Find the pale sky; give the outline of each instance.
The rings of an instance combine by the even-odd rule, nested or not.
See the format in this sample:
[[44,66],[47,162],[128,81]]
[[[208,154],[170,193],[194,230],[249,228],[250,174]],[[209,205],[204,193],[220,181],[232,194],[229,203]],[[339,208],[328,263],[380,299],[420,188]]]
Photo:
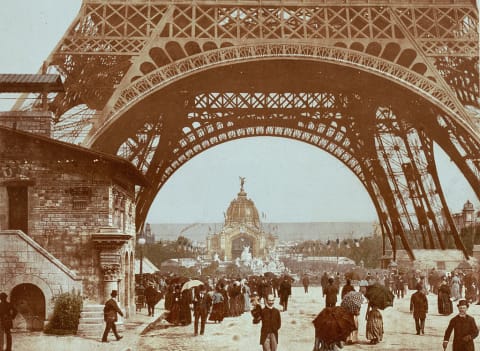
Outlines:
[[[245,189],[248,195],[255,203],[260,213],[265,212],[267,222],[354,221],[375,221],[377,217],[369,196],[356,178],[342,163],[323,151],[301,142],[277,138],[261,138],[257,137],[229,142],[211,149],[195,157],[179,169],[169,180],[159,193],[147,217],[147,222],[177,222],[181,223],[223,221],[223,213],[239,190],[239,176],[246,177]],[[19,1],[3,1],[0,13],[0,26],[2,55],[0,55],[0,73],[36,73],[62,36],[76,15],[81,4],[80,0],[23,0]],[[444,154],[437,152],[438,168],[449,206],[453,212],[459,212],[468,198],[479,209],[478,201],[463,177]],[[11,102],[4,93],[0,98],[0,107],[3,111],[9,108]]]

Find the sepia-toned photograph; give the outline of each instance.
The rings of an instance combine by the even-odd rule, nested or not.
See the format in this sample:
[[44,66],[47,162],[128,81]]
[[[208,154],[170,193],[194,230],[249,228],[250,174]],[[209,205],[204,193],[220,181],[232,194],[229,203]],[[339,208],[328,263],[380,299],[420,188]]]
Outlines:
[[318,351],[363,350],[480,351],[480,150],[479,3],[469,0],[3,0],[0,17],[0,351],[50,350],[55,351]]

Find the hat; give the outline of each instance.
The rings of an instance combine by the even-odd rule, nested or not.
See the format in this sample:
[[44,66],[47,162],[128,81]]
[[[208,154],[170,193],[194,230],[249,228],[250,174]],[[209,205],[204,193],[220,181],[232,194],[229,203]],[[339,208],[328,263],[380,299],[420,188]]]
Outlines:
[[118,293],[117,290],[112,290],[111,295],[112,297],[116,297]]
[[469,305],[467,301],[468,300],[463,299],[459,301],[457,305],[457,307],[464,306],[466,306],[468,309]]
[[4,301],[5,300],[7,299],[8,295],[6,293],[2,292],[1,294],[0,292],[0,300]]
[[417,283],[416,286],[416,290],[422,290],[423,289],[423,285],[421,283]]

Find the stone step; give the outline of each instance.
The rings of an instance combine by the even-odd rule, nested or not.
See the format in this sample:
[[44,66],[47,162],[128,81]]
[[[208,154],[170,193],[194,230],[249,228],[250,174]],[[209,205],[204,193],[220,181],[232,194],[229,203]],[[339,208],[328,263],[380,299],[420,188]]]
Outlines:
[[86,312],[90,312],[101,311],[103,312],[104,305],[96,304],[88,304],[83,306],[82,311]]
[[96,311],[94,312],[83,312],[82,310],[80,317],[81,318],[98,318],[103,320],[104,316],[104,314],[105,313]]
[[[102,335],[103,331],[105,327],[104,316],[103,311],[104,305],[88,304],[90,305],[84,305],[82,309],[77,332],[77,335],[85,337],[92,337],[96,338]],[[125,329],[122,318],[119,318],[119,321],[116,323],[117,331],[122,333]]]
[[86,318],[82,317],[80,321],[81,324],[103,324],[103,318]]

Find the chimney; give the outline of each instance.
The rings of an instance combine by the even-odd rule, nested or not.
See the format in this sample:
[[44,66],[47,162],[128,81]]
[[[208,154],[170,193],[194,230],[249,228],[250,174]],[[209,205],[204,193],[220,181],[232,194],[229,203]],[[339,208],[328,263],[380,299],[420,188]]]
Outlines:
[[0,112],[0,125],[10,128],[23,131],[28,132],[46,137],[52,137],[52,126],[53,114],[48,111],[7,111],[5,112]]

